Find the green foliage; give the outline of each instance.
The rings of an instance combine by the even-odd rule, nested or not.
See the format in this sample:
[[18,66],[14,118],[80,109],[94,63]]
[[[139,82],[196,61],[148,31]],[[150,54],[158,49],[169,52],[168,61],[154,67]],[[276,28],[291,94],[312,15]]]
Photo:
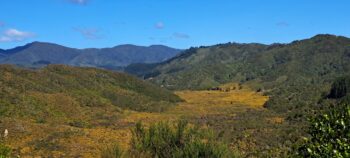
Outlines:
[[91,127],[88,122],[87,122],[80,120],[75,120],[71,122],[69,122],[70,127],[71,126],[81,128],[87,128]]
[[152,111],[157,112],[165,110],[168,107],[181,100],[180,98],[169,91],[133,77],[125,74],[90,68],[78,68],[60,65],[51,65],[39,70],[30,70],[4,65],[0,65],[0,111],[1,117],[11,116],[12,118],[21,117],[32,118],[41,122],[47,122],[46,118],[54,119],[59,117],[63,119],[70,118],[67,122],[73,122],[69,120],[80,119],[78,118],[72,118],[78,113],[82,113],[96,107],[104,107],[130,109],[140,111]]
[[345,96],[349,93],[350,89],[350,77],[342,77],[338,79],[332,84],[332,86],[331,91],[328,97],[331,98],[341,98]]
[[[243,44],[231,43],[192,49],[172,59],[157,65],[151,70],[147,70],[143,76],[151,74],[149,80],[170,89],[206,89],[214,87],[224,83],[233,82],[240,83],[256,89],[264,89],[264,94],[269,96],[270,98],[264,106],[270,110],[277,112],[279,116],[286,119],[286,125],[276,125],[269,134],[255,134],[252,139],[253,144],[259,144],[261,149],[271,151],[271,144],[277,150],[281,149],[285,150],[292,144],[289,140],[295,140],[305,132],[302,128],[298,129],[294,127],[302,127],[307,125],[307,117],[315,115],[319,106],[316,106],[329,94],[333,94],[339,97],[343,96],[347,89],[348,81],[333,84],[333,93],[328,93],[335,78],[350,74],[350,39],[342,36],[326,35],[318,35],[309,39],[297,41],[287,44],[274,44],[270,45],[252,44]],[[232,132],[231,137],[236,137],[240,131],[236,130]],[[272,143],[268,140],[267,135],[277,143]],[[251,116],[246,115],[242,120],[249,119]],[[261,140],[263,137],[267,141],[255,141],[253,139]],[[238,126],[244,127],[248,126],[243,123]],[[260,122],[261,118],[257,118],[256,122]],[[272,136],[275,132],[279,135]],[[263,123],[266,127],[271,126]],[[256,126],[251,128],[256,130]],[[263,126],[260,130],[264,130]]]
[[101,158],[122,158],[124,154],[124,152],[120,147],[118,144],[113,144],[115,145],[109,146],[105,148],[101,151]]
[[337,106],[339,107],[335,107],[325,114],[319,116],[315,118],[310,120],[311,126],[308,132],[311,136],[309,138],[305,138],[305,142],[298,150],[298,155],[301,157],[312,157],[316,158],[323,157],[329,157],[346,158],[350,157],[350,104],[341,104]]
[[2,143],[0,143],[0,158],[9,158],[11,154],[12,150],[11,148],[7,146]]
[[176,126],[172,126],[168,123],[164,122],[160,122],[156,124],[151,125],[148,129],[139,122],[136,126],[132,131],[133,136],[131,142],[131,154],[137,157],[141,156],[146,157],[157,157],[162,158],[175,157],[189,157],[217,158],[226,157],[233,157],[228,148],[225,144],[220,143],[211,131],[204,131],[194,127],[193,128],[188,126],[186,121],[179,121]]

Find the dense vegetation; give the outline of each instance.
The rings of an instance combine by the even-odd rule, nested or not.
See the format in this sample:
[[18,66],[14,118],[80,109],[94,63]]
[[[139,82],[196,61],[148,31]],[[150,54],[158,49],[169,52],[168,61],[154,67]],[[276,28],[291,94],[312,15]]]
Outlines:
[[[52,133],[29,143],[36,149],[44,148],[49,150],[62,151],[68,150],[60,147],[57,142],[68,137],[91,136],[84,130],[94,127],[107,127],[108,130],[94,129],[105,132],[112,128],[129,127],[132,121],[118,121],[127,110],[155,112],[162,112],[182,99],[167,90],[159,88],[159,86],[173,90],[192,89],[207,89],[231,82],[237,83],[238,89],[249,87],[259,93],[270,97],[264,106],[268,109],[250,109],[238,114],[236,109],[227,108],[225,112],[200,114],[196,116],[183,115],[191,124],[211,128],[204,131],[181,122],[174,126],[168,123],[157,123],[148,127],[138,124],[132,131],[131,151],[124,151],[116,144],[102,151],[102,157],[142,156],[149,157],[224,157],[231,156],[226,144],[230,144],[230,148],[236,151],[243,157],[287,157],[292,155],[315,157],[329,156],[348,157],[349,119],[348,107],[350,83],[349,75],[350,71],[350,39],[344,37],[328,35],[319,35],[310,39],[284,44],[263,45],[259,44],[238,44],[234,43],[222,44],[209,47],[192,48],[167,61],[157,64],[132,64],[125,70],[160,85],[156,86],[127,75],[89,68],[75,68],[66,66],[52,65],[39,70],[29,70],[6,66],[0,66],[0,116],[2,120],[0,128],[11,127],[10,131],[20,131],[21,119],[39,124],[62,124],[83,130],[77,131],[71,129]],[[147,119],[153,113],[133,113],[134,120],[142,118]],[[232,96],[221,99],[223,105],[233,104]],[[224,97],[225,91],[217,91],[218,96]],[[168,118],[156,113],[155,118]],[[293,151],[293,146],[303,144]],[[177,109],[188,108],[190,106],[182,106]],[[205,104],[216,103],[207,100]],[[301,140],[302,136],[306,136],[306,141]],[[51,130],[53,126],[48,126],[47,131]],[[10,126],[16,121],[16,127]],[[344,102],[335,108],[340,101]],[[45,64],[44,60],[37,64]],[[309,123],[307,118],[312,118]]]
[[350,91],[350,77],[342,77],[338,79],[332,84],[330,95],[329,93],[328,97],[331,98],[341,98],[346,96]]
[[[236,116],[244,121],[254,117],[256,121],[250,122],[257,126],[248,125],[243,121],[240,123],[233,123],[222,121],[219,116],[212,118],[216,125],[223,129],[234,125],[242,127],[240,128],[232,129],[231,134],[228,134],[228,138],[233,139],[242,136],[243,129],[252,129],[253,135],[249,141],[257,147],[258,155],[262,153],[271,152],[275,154],[279,152],[286,153],[295,141],[306,132],[300,128],[308,125],[307,118],[319,112],[323,98],[329,97],[342,96],[347,92],[348,80],[342,80],[333,84],[333,91],[329,93],[333,82],[336,78],[350,74],[350,39],[342,36],[324,35],[318,35],[309,39],[297,41],[287,44],[271,44],[273,45],[228,43],[207,47],[193,48],[188,50],[174,58],[155,66],[151,69],[147,70],[145,74],[140,74],[134,66],[132,70],[139,76],[147,78],[152,82],[170,89],[206,89],[214,87],[224,83],[234,82],[251,87],[269,96],[270,100],[264,106],[269,109],[269,114],[263,114],[253,111]],[[277,126],[272,127],[271,131],[265,132],[266,128],[272,125],[260,118],[266,116],[283,118],[284,122]],[[257,141],[266,139],[271,141]]]
[[311,157],[315,158],[322,157],[330,157],[345,158],[350,157],[350,111],[350,104],[343,103],[334,107],[326,113],[318,116],[310,120],[311,122],[311,126],[308,131],[309,137],[305,139],[305,143],[299,147],[298,152],[299,157]]
[[7,50],[0,50],[0,63],[5,64],[14,64],[26,67],[42,67],[51,64],[66,64],[76,66],[96,67],[114,70],[121,70],[127,65],[135,63],[150,63],[161,62],[174,56],[181,51],[180,50],[160,45],[155,45],[147,47],[131,45],[122,45],[111,48],[95,49],[96,48],[82,49],[75,49],[62,46],[55,44],[38,42],[34,42],[26,45]]
[[207,129],[201,129],[198,127],[190,127],[186,121],[178,121],[177,125],[173,125],[168,122],[160,122],[153,124],[149,127],[144,126],[141,122],[138,122],[132,130],[132,137],[130,150],[126,153],[122,151],[119,147],[115,145],[111,148],[104,149],[102,153],[102,157],[108,158],[117,157],[136,157],[155,158],[153,157],[162,158],[171,158],[169,157],[178,158],[195,158],[199,157],[204,158],[229,158],[235,157],[228,147],[228,146],[220,142],[218,137],[211,131]]
[[1,142],[0,145],[0,158],[9,158],[11,154],[11,148],[3,144],[3,142]]
[[36,119],[40,122],[46,119],[55,120],[64,120],[68,118],[73,119],[71,124],[81,124],[74,121],[75,116],[82,116],[97,107],[109,107],[117,111],[120,109],[129,109],[139,111],[162,111],[174,103],[180,101],[179,97],[166,90],[157,87],[153,85],[124,74],[89,68],[76,68],[67,66],[55,65],[51,65],[45,68],[38,70],[29,70],[3,65],[0,68],[1,77],[0,75],[0,116],[5,117],[18,118],[16,117]]

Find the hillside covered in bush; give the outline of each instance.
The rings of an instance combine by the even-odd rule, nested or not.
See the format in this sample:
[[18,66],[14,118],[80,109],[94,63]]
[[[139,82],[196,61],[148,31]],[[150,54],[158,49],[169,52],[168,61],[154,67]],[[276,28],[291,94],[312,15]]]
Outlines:
[[[223,84],[232,82],[253,88],[258,92],[262,92],[264,95],[269,96],[269,100],[263,105],[268,109],[268,113],[263,113],[255,111],[250,111],[237,116],[241,121],[231,122],[221,120],[219,116],[211,117],[212,123],[216,129],[226,129],[239,126],[242,130],[238,128],[230,129],[231,133],[227,139],[235,139],[240,137],[247,142],[251,142],[256,148],[256,155],[266,154],[267,157],[285,157],[293,145],[303,135],[307,132],[304,127],[309,124],[307,119],[321,113],[323,108],[327,108],[329,104],[326,98],[339,98],[349,93],[349,79],[342,77],[350,74],[350,39],[342,36],[328,35],[318,35],[308,39],[296,41],[286,44],[274,44],[268,45],[251,43],[247,44],[229,43],[206,47],[192,48],[165,62],[150,65],[130,65],[126,70],[161,86],[171,89],[192,89],[196,90],[211,89]],[[280,125],[271,127],[271,124],[263,121],[264,115],[284,120]],[[253,134],[249,137],[244,137],[243,133],[249,129]],[[269,127],[273,128],[270,132],[265,130]],[[142,70],[137,67],[142,66]]]
[[0,75],[0,111],[1,117],[8,117],[15,118],[19,117],[28,118],[39,120],[63,118],[65,119],[74,117],[75,114],[84,113],[91,111],[95,108],[112,107],[116,109],[127,109],[139,111],[162,111],[176,102],[180,101],[180,98],[168,91],[125,74],[118,73],[90,68],[77,68],[60,65],[51,65],[45,68],[38,70],[30,70],[3,65],[0,68],[1,77]]

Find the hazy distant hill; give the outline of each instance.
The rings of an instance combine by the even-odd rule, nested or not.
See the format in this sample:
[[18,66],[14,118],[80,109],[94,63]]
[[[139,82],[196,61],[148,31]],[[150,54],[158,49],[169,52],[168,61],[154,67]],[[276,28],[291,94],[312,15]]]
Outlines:
[[164,61],[170,58],[175,56],[180,50],[160,45],[155,45],[147,47],[138,46],[132,45],[122,45],[111,48],[97,49],[87,49],[83,50],[84,52],[75,58],[70,62],[72,65],[85,66],[90,66],[107,67],[105,68],[116,66],[126,66],[130,64],[137,63],[152,63]]
[[70,48],[50,43],[34,42],[24,46],[18,47],[12,49],[0,51],[0,63],[5,64],[14,64],[27,67],[39,67],[50,64],[64,64],[77,66],[100,67],[110,69],[119,69],[133,63],[150,63],[161,62],[174,56],[181,51],[180,50],[160,45],[156,45],[147,47],[131,45],[122,45],[111,48],[95,49],[94,48],[88,49],[78,49]]
[[5,54],[5,50],[0,49],[0,59],[6,56]]
[[5,51],[10,55],[2,60],[2,63],[9,64],[15,64],[25,66],[29,66],[47,63],[54,64],[69,64],[71,60],[78,56],[81,52],[77,49],[74,49],[54,44],[46,43],[35,42],[26,45],[22,47],[19,47]]

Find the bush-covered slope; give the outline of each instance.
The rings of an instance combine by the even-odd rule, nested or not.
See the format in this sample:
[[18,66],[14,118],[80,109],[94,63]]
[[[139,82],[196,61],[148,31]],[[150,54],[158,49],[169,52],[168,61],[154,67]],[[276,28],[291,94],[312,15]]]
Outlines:
[[[257,157],[286,157],[291,150],[291,146],[303,136],[307,132],[304,127],[308,125],[307,118],[320,113],[322,109],[327,108],[330,101],[324,98],[339,98],[349,93],[349,79],[339,77],[350,74],[350,39],[342,36],[326,35],[318,35],[309,39],[294,42],[287,44],[274,44],[270,45],[248,44],[222,44],[209,47],[193,48],[165,62],[158,64],[147,69],[146,73],[140,73],[135,64],[132,68],[132,72],[153,82],[168,88],[169,89],[203,89],[212,88],[224,83],[231,82],[238,82],[242,85],[251,87],[269,96],[269,100],[265,104],[268,113],[264,113],[252,111],[237,115],[240,121],[227,121],[227,118],[221,120],[213,121],[214,129],[225,129],[225,132],[230,131],[227,138],[237,143],[242,140],[253,143],[248,149],[256,148]],[[263,120],[266,114],[272,118],[277,118],[283,120],[277,126]],[[243,133],[247,131],[252,132],[251,136],[247,137]],[[340,78],[334,83],[333,82],[336,78]],[[216,120],[209,117],[208,120]]]
[[299,41],[295,41],[289,44],[274,44],[270,45],[250,44],[223,44],[209,47],[193,48],[188,50],[174,58],[159,64],[142,74],[134,66],[130,72],[149,79],[153,82],[171,89],[205,89],[213,87],[223,83],[232,82],[237,82],[250,84],[258,89],[262,89],[267,95],[272,96],[266,106],[273,107],[278,110],[287,111],[297,106],[302,107],[303,105],[315,103],[321,97],[320,93],[327,90],[334,79],[335,78],[350,72],[350,39],[341,36],[325,35],[318,35],[313,38]]
[[13,118],[24,117],[27,119],[36,119],[38,120],[46,118],[52,119],[59,118],[65,119],[74,117],[76,115],[84,116],[84,112],[94,109],[104,109],[107,107],[111,107],[141,111],[161,111],[176,102],[180,101],[179,97],[166,90],[157,87],[153,85],[124,74],[89,68],[79,68],[57,65],[51,65],[39,70],[28,70],[5,65],[0,66],[0,102],[0,116]]
[[[141,75],[156,77],[152,80],[157,84],[171,85],[169,88],[173,87],[177,89],[202,89],[209,88],[215,85],[232,81],[246,82],[253,80],[261,80],[265,82],[275,81],[282,76],[285,80],[303,77],[307,78],[328,76],[348,71],[349,67],[350,51],[350,39],[341,36],[325,35],[318,35],[310,39],[293,42],[289,44],[275,44],[271,45],[251,44],[222,44],[209,47],[192,48],[177,56],[165,62],[159,64],[154,68]],[[137,70],[134,66],[133,71]]]

